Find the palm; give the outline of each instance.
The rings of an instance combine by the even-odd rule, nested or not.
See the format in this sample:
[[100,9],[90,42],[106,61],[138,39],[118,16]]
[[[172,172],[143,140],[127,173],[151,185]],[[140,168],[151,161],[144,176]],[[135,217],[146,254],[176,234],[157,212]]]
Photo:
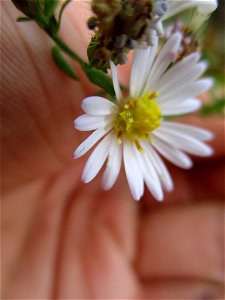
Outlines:
[[[4,276],[3,289],[3,298],[61,298],[136,298],[140,297],[161,299],[202,297],[220,292],[220,285],[222,281],[222,243],[216,242],[222,240],[220,229],[223,216],[218,201],[210,204],[210,200],[219,200],[223,198],[222,182],[212,181],[214,172],[223,172],[219,161],[221,156],[219,144],[217,146],[217,162],[202,162],[192,171],[186,173],[176,169],[172,170],[176,185],[176,193],[167,196],[167,202],[174,205],[156,204],[148,193],[139,205],[131,199],[124,179],[120,178],[115,187],[108,193],[100,192],[98,179],[87,186],[80,184],[80,177],[83,164],[83,160],[72,163],[71,156],[82,135],[74,132],[72,125],[74,117],[79,114],[79,103],[85,95],[92,93],[93,89],[83,77],[81,83],[73,82],[58,71],[51,60],[49,53],[49,42],[36,26],[19,25],[13,24],[18,13],[5,1],[3,21],[8,25],[3,28],[3,45],[7,52],[3,58],[4,81],[3,102],[4,115],[2,136],[5,143],[3,150],[3,190],[5,194],[3,205],[3,272]],[[80,42],[77,52],[84,53],[85,36],[70,9],[64,30],[75,42],[78,29]],[[220,120],[213,120],[215,128],[221,127]],[[203,188],[203,184],[207,179],[212,185]],[[195,199],[208,200],[197,204]]]

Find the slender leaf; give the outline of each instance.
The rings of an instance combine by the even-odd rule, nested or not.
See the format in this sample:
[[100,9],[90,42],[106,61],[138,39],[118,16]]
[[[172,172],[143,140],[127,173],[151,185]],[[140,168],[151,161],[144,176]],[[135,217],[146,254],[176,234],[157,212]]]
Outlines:
[[52,50],[52,56],[57,66],[66,74],[70,77],[74,79],[74,80],[78,80],[78,78],[74,71],[70,65],[65,59],[62,54],[58,46],[55,46]]
[[29,2],[34,2],[35,4],[36,11],[36,15],[39,16],[44,15],[44,1],[40,0],[34,0],[36,1],[31,1]]
[[115,92],[113,86],[113,84],[111,78],[107,76],[104,72],[95,68],[91,68],[89,65],[85,64],[84,66],[83,64],[83,69],[85,72],[90,81],[94,84],[102,88],[103,89],[111,96],[115,99]]

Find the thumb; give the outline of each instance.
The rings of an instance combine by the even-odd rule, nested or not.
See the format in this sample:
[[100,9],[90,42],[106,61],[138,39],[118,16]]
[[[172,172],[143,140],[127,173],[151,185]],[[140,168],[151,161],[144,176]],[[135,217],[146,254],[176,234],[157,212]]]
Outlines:
[[[50,52],[53,45],[49,38],[45,35],[35,23],[16,23],[16,19],[20,14],[10,1],[3,1],[2,6],[2,66],[1,71],[2,79],[2,122],[1,126],[2,152],[2,168],[5,175],[2,183],[3,189],[13,188],[17,185],[32,179],[48,175],[71,163],[73,150],[78,143],[75,131],[73,127],[73,120],[79,113],[79,103],[92,88],[82,76],[79,66],[75,65],[75,70],[80,78],[79,82],[68,78],[58,70],[51,58]],[[87,17],[87,6],[73,3],[69,7],[64,17],[62,30],[61,34],[62,38],[66,37],[72,48],[80,55],[85,57],[88,35],[85,23],[82,19]]]

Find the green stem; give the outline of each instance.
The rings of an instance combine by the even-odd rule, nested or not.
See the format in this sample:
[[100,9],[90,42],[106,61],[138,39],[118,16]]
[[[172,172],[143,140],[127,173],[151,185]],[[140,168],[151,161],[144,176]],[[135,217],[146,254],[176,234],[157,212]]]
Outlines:
[[83,67],[83,66],[87,64],[75,53],[62,41],[58,35],[54,34],[50,34],[48,33],[49,35],[61,50],[69,56],[75,60]]
[[91,82],[101,88],[114,98],[115,98],[115,92],[113,86],[112,80],[102,71],[91,67],[90,64],[89,64],[84,61],[66,45],[60,38],[57,34],[47,31],[46,30],[47,33],[56,44],[62,51],[73,59],[80,64],[81,67],[88,78]]

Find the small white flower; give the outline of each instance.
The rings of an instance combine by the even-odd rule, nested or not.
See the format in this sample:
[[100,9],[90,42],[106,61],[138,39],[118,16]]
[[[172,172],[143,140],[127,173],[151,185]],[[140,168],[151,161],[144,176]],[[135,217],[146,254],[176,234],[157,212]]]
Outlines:
[[196,52],[188,56],[168,69],[175,58],[183,36],[179,33],[175,33],[169,39],[157,55],[158,40],[154,47],[135,50],[130,79],[130,95],[123,98],[120,88],[115,65],[111,62],[112,77],[117,100],[115,104],[102,97],[89,97],[83,100],[82,107],[85,114],[75,119],[75,128],[82,131],[95,130],[76,150],[74,154],[75,159],[82,156],[98,142],[98,144],[90,156],[85,166],[81,180],[86,183],[91,181],[98,173],[107,160],[102,182],[103,189],[107,190],[111,188],[118,176],[123,162],[130,190],[135,200],[139,200],[144,194],[144,182],[155,198],[159,201],[163,199],[163,188],[168,191],[173,190],[173,182],[160,154],[175,165],[186,169],[192,167],[192,161],[184,152],[200,156],[208,156],[212,154],[212,149],[203,142],[212,139],[212,134],[205,130],[182,124],[165,120],[165,116],[185,114],[197,110],[200,106],[200,101],[195,97],[210,88],[212,84],[212,79],[198,79],[206,69],[206,62],[199,62],[200,54]]
[[166,13],[163,17],[163,19],[167,19],[181,12],[182,11],[192,7],[197,7],[198,12],[201,14],[209,14],[213,12],[217,7],[218,5],[218,1],[216,0],[169,0],[167,1],[168,5],[168,9]]

